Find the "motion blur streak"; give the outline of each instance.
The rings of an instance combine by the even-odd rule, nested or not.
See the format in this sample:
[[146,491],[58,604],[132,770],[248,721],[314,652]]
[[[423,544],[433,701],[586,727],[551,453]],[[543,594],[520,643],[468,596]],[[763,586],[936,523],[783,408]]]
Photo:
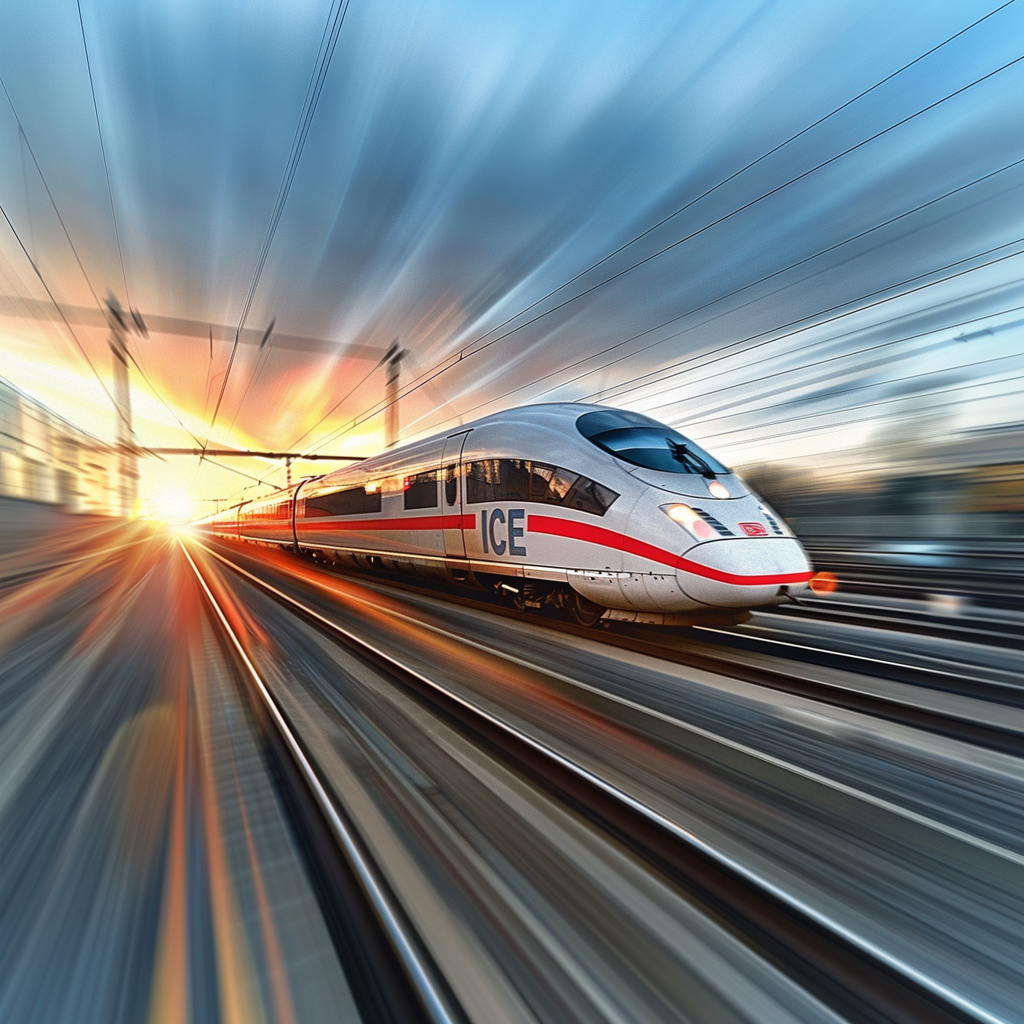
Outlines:
[[[879,1018],[884,993],[833,977],[780,937],[765,945],[739,904],[717,904],[687,875],[668,870],[629,826],[609,827],[599,815],[413,690],[386,659],[396,660],[612,786],[771,892],[894,972],[897,987],[932,1008],[902,1019],[1016,1021],[1024,993],[1017,965],[1023,955],[1024,711],[1016,695],[1022,655],[1019,600],[1001,594],[984,568],[882,567],[851,551],[820,550],[821,573],[841,576],[839,591],[764,613],[737,630],[589,629],[529,616],[467,591],[433,592],[379,578],[346,576],[275,549],[183,538],[210,591],[204,595],[175,535],[147,525],[79,521],[70,531],[30,536],[0,557],[0,887],[0,1020],[284,1022],[368,1019],[364,987],[395,984],[378,961],[352,958],[316,864],[331,851],[305,826],[220,623],[228,623],[274,698],[461,1012],[473,1022],[864,1021]],[[374,644],[381,657],[371,659],[307,616],[313,612]],[[929,595],[952,591],[954,581],[972,600],[971,617]]]
[[[1019,613],[991,608],[949,636],[929,604],[873,595],[857,601],[866,584],[851,573],[853,593],[830,615],[828,604],[761,615],[733,634],[702,630],[699,638],[624,631],[597,642],[577,627],[539,629],[452,593],[441,599],[414,588],[346,580],[285,555],[220,544],[217,553],[421,671],[602,775],[872,947],[980,1020],[1013,1020],[1024,995],[1014,963],[1024,944],[1020,831],[1024,715],[1011,687],[1021,668]],[[462,746],[433,715],[425,719],[370,669],[197,547],[200,563],[254,611],[273,644],[254,648],[254,657],[275,683],[381,860],[395,863],[392,877],[457,990],[465,992],[467,965],[447,946],[452,912],[490,948],[498,941],[484,924],[449,900],[444,911],[401,883],[397,842],[423,871],[444,869],[441,891],[468,889],[489,903],[493,920],[530,920],[558,950],[559,991],[585,993],[595,1013],[632,1019],[677,1019],[651,1006],[654,992],[668,997],[663,955],[681,969],[679,935],[664,948],[632,917],[639,898],[618,866],[606,897],[614,903],[594,925],[569,894],[581,881],[561,876],[553,849],[513,855],[535,829],[558,836],[556,850],[573,849],[591,910],[602,889],[588,865],[608,839],[588,838],[584,855],[538,805],[528,812],[489,773],[497,770],[481,750]],[[405,786],[395,772],[442,796],[446,825],[427,816],[418,827],[433,836],[429,848],[379,817],[427,814],[415,799],[387,812]],[[482,881],[455,864],[465,843],[503,880]],[[509,971],[512,960],[542,956],[521,939],[484,970]],[[483,791],[444,767],[453,745]],[[641,943],[651,957],[641,965],[626,950]],[[721,998],[721,974],[701,977]],[[335,753],[351,745],[354,763],[344,766]]]
[[141,524],[115,531],[95,524],[36,548],[25,546],[0,558],[0,703],[5,709],[0,734],[0,1019],[14,1021],[223,1021],[244,1024],[359,1018],[247,707],[207,618],[206,607],[172,537]]
[[[1020,255],[979,268],[979,257],[1017,238],[1024,152],[1019,124],[1022,4],[997,0],[899,4],[744,0],[723,6],[577,1],[497,6],[459,0],[263,3],[256,18],[243,6],[101,0],[45,7],[15,0],[0,15],[0,205],[0,324],[5,376],[105,440],[112,411],[82,352],[108,384],[104,289],[141,311],[150,335],[130,337],[136,429],[143,444],[193,446],[217,419],[216,444],[361,455],[380,450],[385,379],[379,362],[396,339],[403,350],[401,441],[519,402],[613,396],[704,439],[716,434],[720,457],[734,466],[782,459],[827,490],[852,469],[862,477],[899,461],[889,442],[909,424],[917,448],[1020,419],[1006,386],[1020,372]],[[158,512],[159,494],[173,484],[209,507],[266,476],[280,484],[287,470],[189,463],[142,463],[142,508]],[[767,399],[774,413],[815,415],[803,434],[765,430]],[[940,418],[929,417],[930,395],[953,384],[974,388]],[[756,386],[766,367],[785,373],[776,396]],[[719,359],[715,380],[675,371]],[[866,349],[891,343],[885,363]],[[896,283],[915,280],[928,286],[908,293]],[[95,101],[82,45],[87,37]],[[826,379],[813,367],[834,358]]]
[[[461,0],[2,0],[0,33],[0,1024],[1024,1024],[1024,130],[1024,0],[730,0],[568,0],[484,3]],[[611,407],[583,422],[585,401]]]

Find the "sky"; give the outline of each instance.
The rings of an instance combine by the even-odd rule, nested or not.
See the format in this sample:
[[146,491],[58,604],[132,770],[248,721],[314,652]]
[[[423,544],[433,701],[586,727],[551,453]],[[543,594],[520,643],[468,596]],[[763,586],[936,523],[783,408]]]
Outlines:
[[[1024,9],[1021,2],[654,3],[300,0],[213,4],[191,0],[7,0],[0,14],[0,374],[98,437],[114,439],[110,356],[101,305],[108,293],[142,315],[150,336],[131,338],[134,429],[142,445],[217,445],[365,456],[383,447],[384,352],[401,345],[400,439],[408,441],[510,406],[535,401],[597,401],[646,412],[682,429],[733,465],[792,460],[832,469],[867,464],[899,432],[939,437],[1019,419],[1024,358]],[[279,462],[145,459],[143,503],[170,489],[202,511],[210,502],[285,479]],[[323,463],[305,462],[293,472],[322,472]]]

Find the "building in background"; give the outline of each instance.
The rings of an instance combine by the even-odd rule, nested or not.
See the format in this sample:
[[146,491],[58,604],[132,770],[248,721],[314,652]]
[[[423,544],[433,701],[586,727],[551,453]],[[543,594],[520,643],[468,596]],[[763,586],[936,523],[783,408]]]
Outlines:
[[743,477],[789,521],[801,537],[871,537],[944,538],[961,542],[971,538],[1010,538],[1018,542],[1024,531],[1024,421],[965,430],[942,438],[913,438],[902,443],[892,439],[865,452],[863,469],[845,465],[834,471],[819,466],[811,470],[796,463],[762,464],[736,467]]
[[0,497],[15,498],[55,506],[69,512],[109,515],[114,513],[118,494],[118,454],[116,449],[76,427],[22,392],[10,383],[0,379]]

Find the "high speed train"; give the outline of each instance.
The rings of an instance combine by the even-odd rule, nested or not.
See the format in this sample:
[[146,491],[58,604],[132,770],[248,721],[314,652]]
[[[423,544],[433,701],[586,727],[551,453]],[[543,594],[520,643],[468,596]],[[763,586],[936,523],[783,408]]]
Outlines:
[[677,431],[637,412],[576,403],[531,405],[502,412],[223,511],[199,527],[216,536],[285,547],[332,563],[427,577],[492,589],[522,608],[554,608],[589,626],[603,619],[668,624],[744,621],[750,608],[779,603],[807,589],[813,573],[805,551],[784,522],[738,476]]

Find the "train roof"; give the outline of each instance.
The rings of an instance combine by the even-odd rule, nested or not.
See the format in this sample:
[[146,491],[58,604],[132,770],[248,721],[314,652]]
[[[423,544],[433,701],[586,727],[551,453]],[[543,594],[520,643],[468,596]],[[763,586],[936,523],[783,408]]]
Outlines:
[[[506,448],[509,457],[520,451],[524,457],[540,456],[559,465],[571,464],[576,471],[587,472],[585,463],[593,459],[603,463],[599,450],[584,443],[573,427],[581,415],[601,410],[614,411],[612,407],[581,403],[564,402],[525,405],[508,409],[459,425],[452,425],[445,430],[379,454],[325,476],[314,487],[333,486],[342,481],[356,481],[369,475],[386,475],[399,471],[417,472],[437,462],[446,437],[472,431],[464,455],[471,458],[480,452]],[[530,445],[541,442],[540,435],[544,436],[542,446],[533,451]]]
[[613,407],[571,402],[561,403],[539,403],[520,406],[494,413],[456,428],[451,428],[444,433],[448,435],[464,430],[475,429],[493,424],[514,424],[545,426],[561,426],[567,423],[574,423],[582,415],[587,412],[612,409]]
[[[428,444],[465,431],[476,430],[492,426],[526,426],[562,430],[568,425],[573,425],[579,417],[588,412],[605,410],[614,411],[614,407],[572,402],[528,404],[500,411],[458,426],[452,426],[437,433],[394,449],[394,453]],[[391,452],[386,452],[370,458],[375,461]]]

